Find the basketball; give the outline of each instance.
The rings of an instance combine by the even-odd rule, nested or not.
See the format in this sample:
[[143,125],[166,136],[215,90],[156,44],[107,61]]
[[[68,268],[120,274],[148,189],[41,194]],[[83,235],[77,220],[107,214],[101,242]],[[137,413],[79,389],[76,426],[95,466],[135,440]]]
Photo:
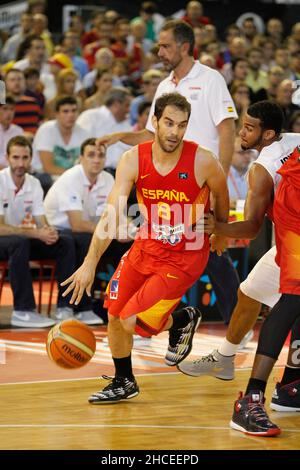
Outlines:
[[90,327],[75,319],[67,319],[54,326],[49,332],[46,345],[49,358],[56,364],[61,367],[69,369],[83,367],[93,356],[96,348],[96,340],[93,332]]

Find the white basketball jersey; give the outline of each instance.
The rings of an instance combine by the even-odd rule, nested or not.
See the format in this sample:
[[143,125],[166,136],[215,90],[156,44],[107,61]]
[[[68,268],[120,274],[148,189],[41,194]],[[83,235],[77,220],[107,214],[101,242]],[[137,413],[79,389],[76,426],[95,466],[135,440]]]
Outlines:
[[281,178],[277,171],[289,157],[297,146],[300,146],[300,133],[283,133],[280,140],[274,142],[270,145],[263,148],[258,157],[252,164],[259,164],[263,166],[268,172],[271,176],[274,182],[274,189],[276,190],[278,184]]

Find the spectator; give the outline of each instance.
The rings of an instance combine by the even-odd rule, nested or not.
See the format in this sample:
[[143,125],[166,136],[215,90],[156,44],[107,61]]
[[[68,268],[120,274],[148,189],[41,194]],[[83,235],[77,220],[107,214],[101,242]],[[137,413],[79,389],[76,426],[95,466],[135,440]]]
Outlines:
[[235,210],[236,204],[238,200],[245,200],[247,194],[248,188],[248,184],[246,179],[246,175],[250,164],[253,158],[253,151],[249,150],[241,150],[241,139],[237,136],[235,140],[235,146],[231,165],[227,180],[227,184],[229,192],[230,202],[230,207]]
[[[80,40],[80,43],[85,31],[85,27],[83,19],[80,15],[76,14],[75,14],[71,16],[71,18],[69,26],[69,31],[71,31],[77,34]],[[81,52],[81,48],[80,46],[80,50]]]
[[38,14],[44,14],[46,9],[47,4],[47,0],[29,0],[27,1],[28,5],[28,11],[31,15]]
[[150,1],[146,1],[141,4],[139,13],[139,17],[146,23],[147,29],[146,38],[154,42],[155,42],[159,31],[164,21],[164,17],[157,12],[157,6],[154,2]]
[[300,135],[300,110],[296,111],[292,114],[292,115],[289,122],[289,131],[295,133],[299,133]]
[[289,50],[286,48],[281,46],[276,49],[275,55],[275,59],[276,65],[278,65],[283,68],[283,69],[285,73],[285,78],[293,80],[294,79],[294,75],[290,67],[291,54]]
[[56,110],[56,119],[47,122],[41,125],[36,135],[33,143],[34,151],[34,155],[33,166],[35,170],[39,170],[43,168],[45,172],[55,178],[65,172],[65,170],[71,168],[76,162],[80,154],[80,147],[82,143],[88,136],[86,131],[75,122],[78,116],[78,104],[76,98],[71,96],[63,96],[57,99],[55,110]]
[[114,61],[114,56],[112,52],[109,48],[103,47],[96,52],[95,56],[95,60],[94,69],[89,72],[83,79],[83,85],[86,90],[91,89],[94,85],[97,73],[97,70],[102,69],[111,69],[113,65]]
[[276,101],[280,106],[283,111],[284,115],[283,128],[286,131],[289,127],[289,122],[291,117],[293,113],[300,108],[292,103],[292,95],[294,90],[294,86],[292,80],[284,79],[278,86],[276,96]]
[[31,30],[32,24],[32,16],[28,13],[23,13],[21,16],[20,28],[19,32],[12,36],[6,41],[1,53],[1,58],[3,63],[16,60],[17,52],[20,45],[24,40]]
[[163,74],[160,70],[150,69],[143,74],[142,79],[142,84],[143,94],[138,96],[132,100],[130,107],[130,119],[132,126],[137,122],[138,114],[138,108],[139,104],[146,101],[151,102],[155,95],[156,90],[163,77]]
[[140,44],[145,54],[149,53],[153,45],[153,41],[146,38],[147,31],[147,27],[145,22],[140,18],[138,18],[130,22],[130,34],[127,39],[127,50],[131,55],[134,48],[134,44]]
[[138,105],[138,115],[136,124],[133,126],[132,130],[135,131],[140,131],[145,129],[146,127],[147,122],[151,106],[151,102],[144,102],[146,101],[142,102]]
[[210,23],[210,18],[203,16],[203,8],[202,4],[198,1],[189,1],[186,7],[186,13],[182,18],[182,20],[189,24],[192,28],[193,27],[200,25],[206,25]]
[[78,72],[78,74],[81,81],[88,72],[89,72],[89,68],[87,62],[81,57],[77,55],[79,47],[80,41],[79,35],[75,32],[69,30],[63,35],[61,43],[62,47],[62,52],[68,56],[72,61],[74,69]]
[[254,93],[258,92],[261,89],[266,89],[268,85],[267,78],[267,73],[261,69],[262,64],[263,60],[262,50],[258,48],[251,48],[248,52],[247,56],[248,56],[249,71],[246,80],[247,84]]
[[[97,109],[91,109],[83,112],[78,118],[77,123],[87,132],[90,137],[97,137],[102,136],[110,132],[122,132],[131,130],[130,122],[126,117],[129,111],[131,96],[127,88],[115,87],[108,92],[104,101],[104,105]],[[120,158],[126,147],[121,144],[116,144],[110,147],[107,152],[107,166],[110,168],[115,169]]]
[[[78,79],[77,73],[72,69],[65,68],[65,69],[60,70],[57,76],[56,80],[57,92],[56,96],[47,102],[45,112],[45,120],[55,119],[56,112],[55,108],[57,100],[57,98],[63,95],[73,96],[76,95],[75,91],[76,87],[76,83]],[[78,112],[80,112],[82,108],[82,101],[78,95],[76,98],[78,105]]]
[[[58,76],[61,70],[68,69],[73,69],[73,64],[70,58],[66,54],[62,53],[57,53],[50,57],[48,61],[50,68],[51,73],[46,76],[41,76],[44,86],[45,84],[45,94],[47,101],[53,99],[57,94],[57,84]],[[85,98],[85,95],[82,84],[78,77],[75,84],[75,93],[81,95],[82,98]]]
[[243,119],[246,113],[246,111],[250,103],[250,89],[245,82],[234,81],[231,86],[230,91],[238,114],[238,118],[235,122],[236,126],[236,133],[237,135],[242,126]]
[[26,69],[25,68],[24,73],[26,88],[24,94],[30,97],[35,99],[38,103],[41,109],[43,115],[45,104],[45,97],[42,92],[43,86],[40,81],[40,74],[38,70],[30,67]]
[[241,31],[245,38],[247,43],[248,47],[252,47],[253,40],[257,33],[257,28],[253,17],[247,17],[243,21],[242,20]]
[[264,38],[261,42],[261,46],[263,53],[263,57],[262,70],[266,71],[267,73],[275,64],[275,59],[276,45],[273,41],[273,40],[268,38]]
[[95,86],[96,90],[94,94],[85,100],[84,105],[84,110],[96,108],[101,107],[104,103],[104,99],[107,93],[112,87],[112,76],[109,69],[98,69],[96,75]]
[[283,24],[281,20],[277,18],[273,18],[269,19],[266,26],[267,32],[267,36],[271,38],[278,48],[282,43],[283,35]]
[[5,83],[7,92],[11,94],[15,101],[15,114],[13,122],[21,127],[26,133],[35,134],[41,121],[42,116],[42,112],[38,102],[33,98],[26,96],[25,93],[26,86],[24,74],[21,70],[12,69],[6,74]]
[[21,135],[23,135],[24,132],[22,128],[12,123],[14,118],[15,108],[15,100],[10,94],[6,95],[6,100],[5,104],[0,104],[0,170],[7,167],[7,163],[6,154],[7,144],[11,138]]
[[85,60],[86,60],[90,68],[94,67],[95,59],[95,55],[97,51],[103,47],[110,48],[113,42],[114,24],[104,19],[98,26],[98,39],[94,41],[89,43],[85,46],[83,51]]
[[48,19],[46,15],[44,14],[38,13],[33,15],[33,22],[32,29],[33,33],[42,38],[44,42],[46,49],[46,55],[47,57],[51,56],[53,52],[54,46],[51,36],[51,34],[48,30]]
[[37,35],[32,34],[27,36],[19,48],[17,61],[14,65],[14,69],[18,69],[23,71],[29,67],[35,68],[42,74],[47,74],[50,72],[49,65],[45,62],[46,56],[46,51],[44,42],[42,38]]
[[199,61],[200,63],[209,67],[213,69],[216,69],[216,61],[213,55],[209,54],[205,52],[203,52],[200,54]]
[[31,165],[32,149],[30,143],[22,136],[18,136],[9,140],[7,148],[7,159],[9,167],[0,171],[0,259],[9,261],[10,267],[9,271],[14,300],[14,304],[11,324],[20,327],[47,327],[55,324],[54,320],[36,314],[36,307],[29,264],[29,259],[55,259],[57,264],[58,290],[57,315],[62,315],[69,309],[68,304],[70,297],[62,297],[62,290],[59,283],[71,274],[75,265],[75,254],[73,241],[64,236],[60,236],[54,228],[49,226],[44,214],[43,201],[43,192],[39,182],[36,178],[28,174]]

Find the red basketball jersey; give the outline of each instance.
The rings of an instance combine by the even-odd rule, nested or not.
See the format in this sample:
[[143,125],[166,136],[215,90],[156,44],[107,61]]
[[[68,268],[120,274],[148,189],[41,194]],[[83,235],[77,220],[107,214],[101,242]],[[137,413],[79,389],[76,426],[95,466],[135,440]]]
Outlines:
[[144,222],[139,231],[136,240],[142,240],[149,247],[153,249],[158,246],[177,251],[197,250],[208,247],[208,236],[197,233],[194,229],[196,223],[203,214],[209,211],[209,187],[205,184],[200,188],[195,177],[195,157],[198,146],[195,142],[184,141],[181,155],[175,167],[167,175],[163,176],[156,170],[152,158],[152,141],[138,145],[139,161],[139,172],[136,184],[137,196],[141,213],[144,217]]

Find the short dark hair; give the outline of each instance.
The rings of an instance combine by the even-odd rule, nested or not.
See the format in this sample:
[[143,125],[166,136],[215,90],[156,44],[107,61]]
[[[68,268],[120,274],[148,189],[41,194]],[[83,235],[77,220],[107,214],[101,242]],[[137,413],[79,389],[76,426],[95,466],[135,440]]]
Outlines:
[[127,97],[132,96],[130,92],[127,88],[123,87],[112,87],[105,96],[104,99],[104,105],[108,107],[112,106],[115,102],[118,102],[123,103],[126,98]]
[[72,105],[76,105],[78,109],[78,103],[75,97],[67,95],[61,95],[56,98],[55,105],[55,111],[58,112],[62,106],[67,104]]
[[96,144],[96,138],[90,138],[86,139],[81,145],[80,150],[80,155],[83,155],[84,153],[85,148],[89,145],[91,145],[95,146]]
[[32,146],[29,140],[23,136],[15,136],[8,141],[7,146],[7,155],[11,154],[10,153],[10,151],[13,146],[28,147],[30,151],[30,155],[32,158]]
[[161,31],[165,31],[172,30],[176,43],[181,44],[185,43],[189,43],[190,46],[188,51],[190,56],[193,56],[195,44],[195,39],[193,30],[191,26],[187,23],[181,20],[170,20],[165,23],[161,29]]
[[33,67],[29,67],[25,69],[24,72],[25,79],[31,78],[34,77],[40,78],[40,74],[39,70]]
[[275,134],[279,134],[282,130],[284,120],[284,116],[283,112],[281,108],[277,103],[265,100],[252,104],[247,110],[247,114],[252,117],[260,120],[260,123],[262,130],[274,130]]
[[141,102],[138,106],[137,110],[138,116],[141,116],[147,108],[151,107],[151,102],[147,101],[142,101],[144,102]]
[[188,119],[190,116],[191,110],[191,106],[189,102],[188,102],[186,98],[178,93],[165,93],[156,100],[155,105],[154,114],[158,121],[160,119],[163,113],[164,109],[168,106],[173,106],[183,111],[188,113]]
[[236,67],[239,62],[246,62],[248,65],[249,63],[247,59],[248,58],[238,57],[234,57],[231,61],[231,65],[232,71],[234,71]]

